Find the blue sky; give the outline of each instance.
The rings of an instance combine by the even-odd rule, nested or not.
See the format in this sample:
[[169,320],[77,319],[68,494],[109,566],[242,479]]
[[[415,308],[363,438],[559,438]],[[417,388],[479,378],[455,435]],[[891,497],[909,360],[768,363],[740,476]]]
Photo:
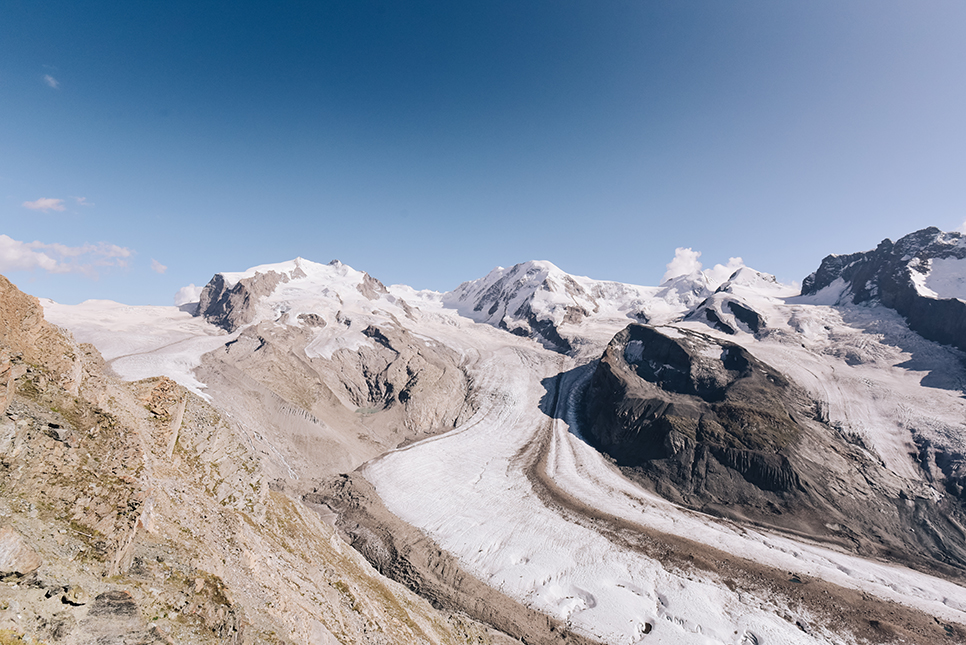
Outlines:
[[966,8],[963,2],[673,2],[649,1],[446,2],[133,2],[4,2],[0,20],[0,271],[27,292],[67,303],[103,297],[133,304],[168,304],[180,286],[205,283],[213,273],[301,257],[324,262],[336,258],[387,282],[446,291],[499,265],[546,258],[571,273],[640,284],[658,284],[677,246],[700,250],[706,267],[734,256],[785,281],[802,280],[827,253],[859,251],[928,225],[957,230],[966,219]]

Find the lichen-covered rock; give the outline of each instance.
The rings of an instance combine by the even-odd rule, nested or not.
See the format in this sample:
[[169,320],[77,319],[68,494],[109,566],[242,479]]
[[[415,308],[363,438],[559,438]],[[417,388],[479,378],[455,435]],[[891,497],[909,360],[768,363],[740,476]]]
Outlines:
[[25,576],[37,570],[42,564],[42,560],[35,550],[29,546],[21,535],[11,527],[2,527],[0,531],[0,577],[5,577],[10,575]]

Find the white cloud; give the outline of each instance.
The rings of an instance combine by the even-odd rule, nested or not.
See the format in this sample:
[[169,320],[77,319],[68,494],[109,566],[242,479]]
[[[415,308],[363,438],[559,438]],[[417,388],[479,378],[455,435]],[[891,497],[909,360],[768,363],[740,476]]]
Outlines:
[[0,234],[0,272],[41,269],[49,273],[78,273],[96,277],[99,268],[128,266],[129,258],[135,254],[132,250],[112,244],[104,243],[69,246],[57,243],[27,242],[15,240],[4,234]]
[[726,265],[718,264],[704,272],[708,278],[710,283],[714,285],[719,285],[727,281],[736,270],[745,266],[742,257],[731,257]]
[[41,251],[36,250],[26,243],[15,240],[4,234],[0,234],[0,271],[27,270],[40,269],[59,274],[59,263],[53,258]]
[[22,203],[23,207],[33,210],[37,210],[45,212],[52,210],[59,211],[64,211],[66,208],[63,203],[64,199],[47,198],[43,197],[33,201],[26,201]]
[[701,251],[694,251],[690,248],[678,247],[675,251],[675,256],[673,260],[667,264],[667,270],[662,279],[662,283],[666,282],[671,279],[681,276],[695,274],[701,271],[702,265],[698,260],[701,254]]
[[200,300],[200,295],[204,287],[198,287],[192,283],[180,289],[174,296],[174,302],[175,306],[180,306],[201,301]]
[[955,230],[960,233],[966,234],[966,221],[965,221],[956,229]]
[[81,197],[73,196],[71,197],[76,201],[78,205],[85,206],[94,206],[94,204],[90,202],[87,201],[85,197]]
[[151,269],[155,272],[159,274],[164,274],[168,267],[162,264],[155,259],[152,258],[151,263]]
[[55,78],[48,74],[44,76],[44,80],[46,84],[50,87],[54,89],[59,89],[59,82]]

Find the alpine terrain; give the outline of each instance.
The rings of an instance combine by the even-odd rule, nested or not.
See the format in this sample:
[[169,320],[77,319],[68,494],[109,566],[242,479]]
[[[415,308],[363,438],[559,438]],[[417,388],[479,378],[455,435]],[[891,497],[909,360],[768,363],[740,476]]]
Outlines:
[[966,236],[928,228],[866,252],[827,256],[799,288],[737,263],[670,277],[650,288],[569,275],[549,262],[534,261],[495,270],[446,294],[391,285],[336,261],[324,265],[301,259],[212,276],[197,302],[175,307],[134,307],[104,300],[64,305],[27,296],[0,278],[0,642],[91,643],[454,643],[755,645],[759,644],[966,643]]

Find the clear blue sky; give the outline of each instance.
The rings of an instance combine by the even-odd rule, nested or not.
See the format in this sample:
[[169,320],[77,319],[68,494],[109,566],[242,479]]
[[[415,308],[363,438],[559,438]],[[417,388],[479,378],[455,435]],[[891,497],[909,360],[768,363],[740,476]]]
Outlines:
[[0,235],[0,271],[28,292],[67,303],[102,297],[135,304],[168,304],[180,286],[205,283],[212,274],[300,256],[322,262],[337,258],[388,283],[447,290],[494,267],[543,258],[572,273],[641,284],[658,284],[677,246],[700,250],[706,267],[739,255],[752,267],[800,282],[828,252],[855,252],[928,225],[955,230],[966,220],[966,3],[958,1],[694,2],[597,0],[425,2],[93,2],[23,0],[0,7]]

